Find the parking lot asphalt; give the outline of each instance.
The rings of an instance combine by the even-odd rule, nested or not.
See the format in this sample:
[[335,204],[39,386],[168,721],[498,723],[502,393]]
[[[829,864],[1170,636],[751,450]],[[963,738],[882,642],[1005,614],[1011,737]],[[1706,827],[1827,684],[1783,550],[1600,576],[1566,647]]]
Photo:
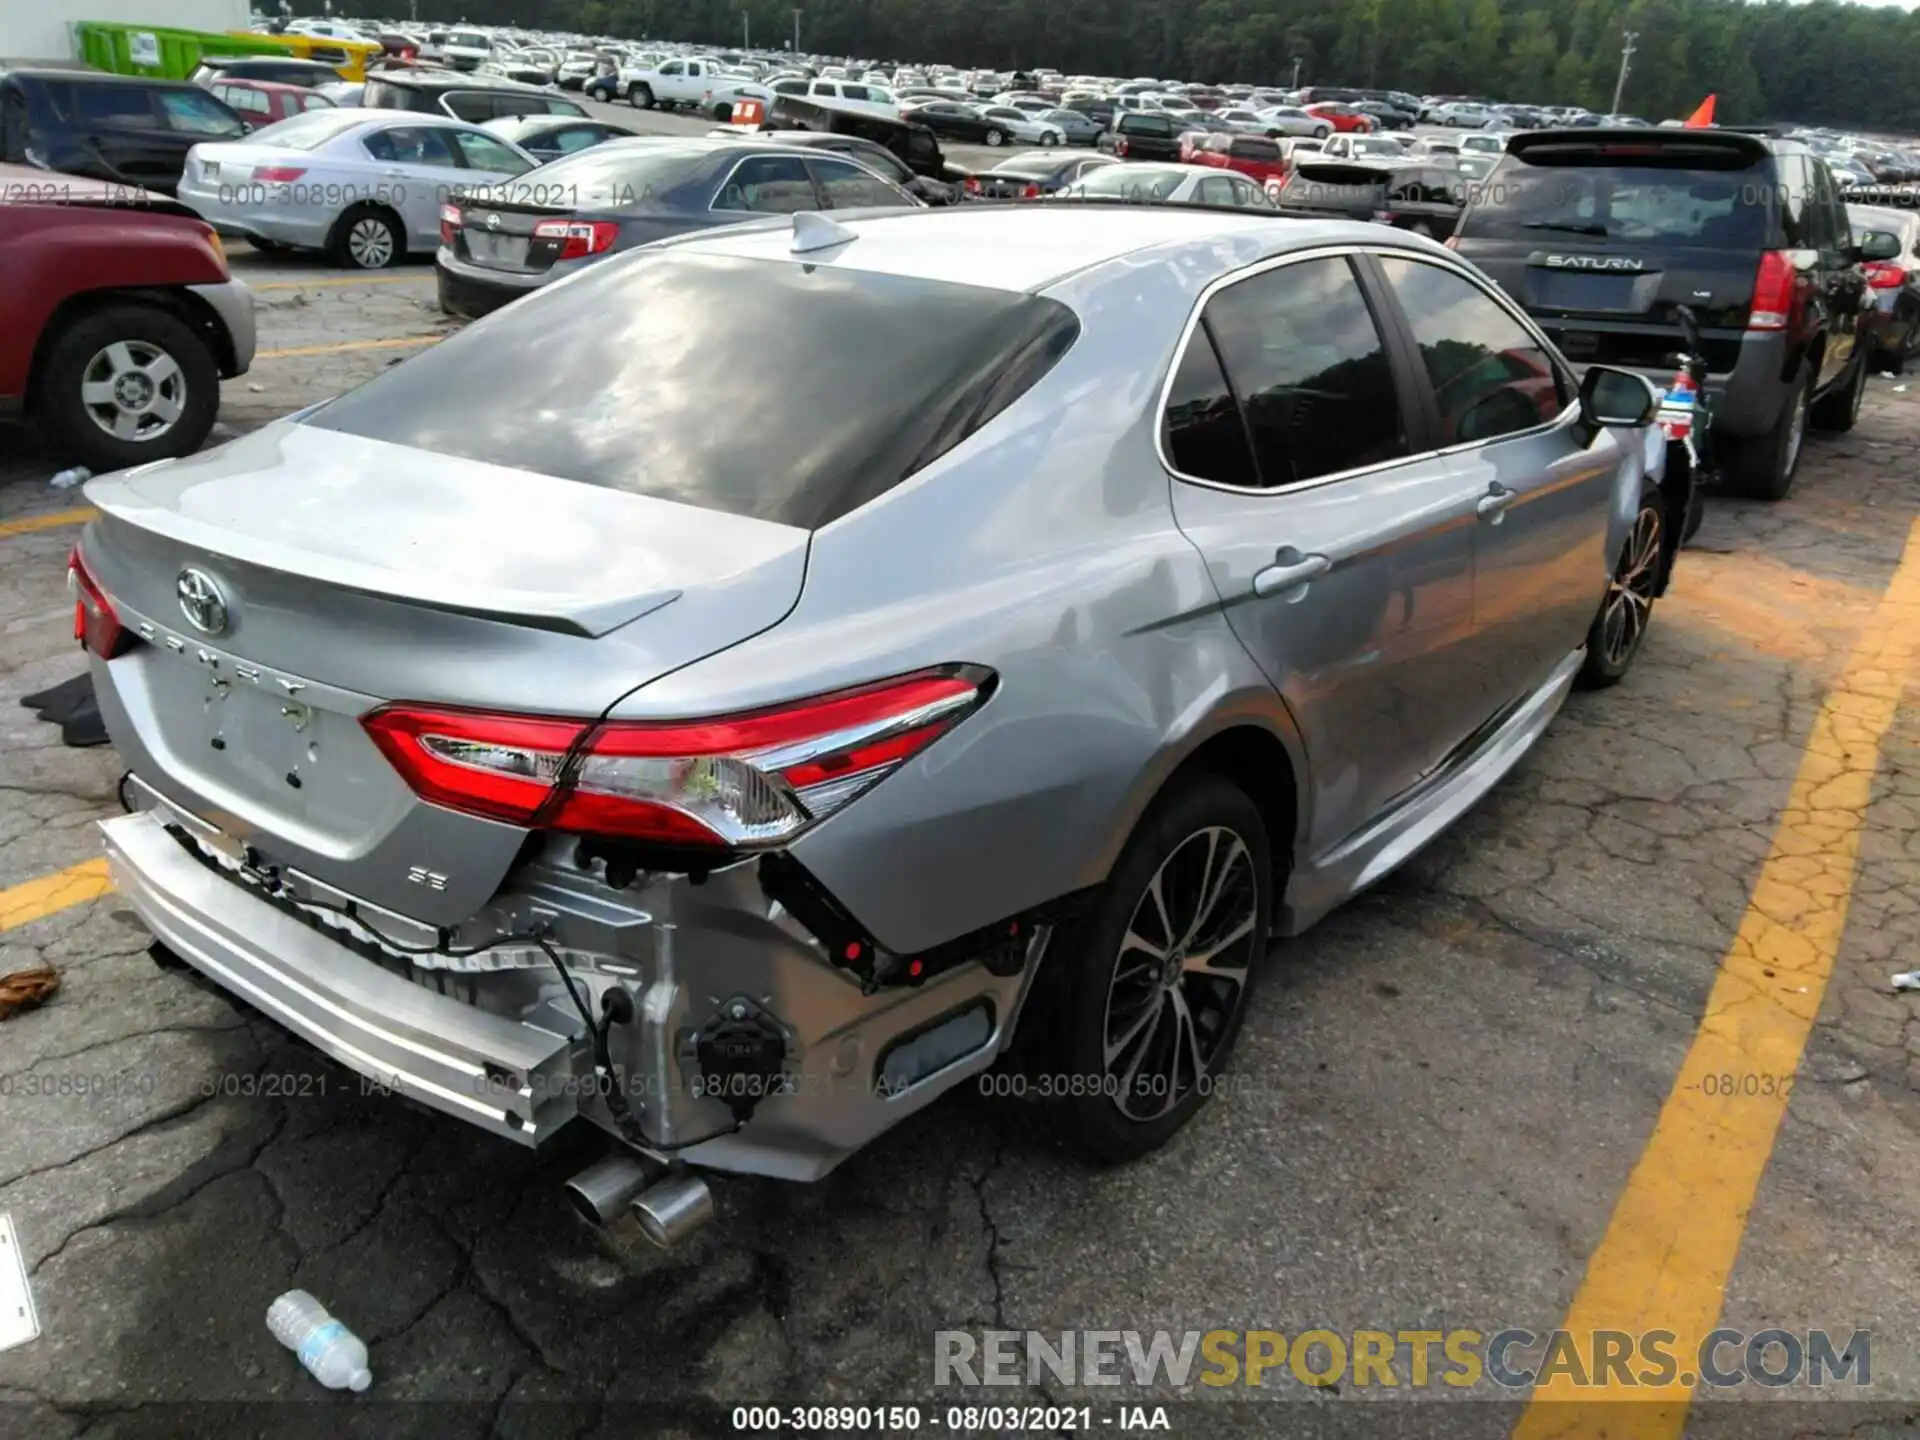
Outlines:
[[[1920,998],[1890,992],[1920,940],[1920,719],[1906,700],[1920,620],[1920,389],[1876,378],[1853,434],[1813,438],[1793,497],[1774,507],[1715,499],[1627,683],[1572,699],[1542,745],[1474,812],[1387,882],[1271,957],[1225,1092],[1161,1153],[1121,1170],[1082,1169],[1040,1139],[1021,1103],[955,1093],[813,1186],[723,1179],[719,1218],[682,1252],[660,1255],[625,1224],[602,1233],[578,1220],[559,1192],[580,1151],[533,1155],[384,1097],[145,958],[146,934],[103,883],[93,822],[115,811],[113,753],[70,749],[15,702],[78,669],[62,572],[84,499],[45,484],[63,461],[0,431],[0,974],[47,963],[63,981],[52,1003],[0,1025],[0,1197],[29,1263],[41,1338],[0,1355],[0,1435],[290,1434],[309,1422],[359,1434],[724,1435],[739,1403],[783,1403],[1092,1404],[1096,1429],[1127,1388],[936,1389],[933,1334],[954,1329],[1528,1331],[1782,1329],[1872,1333],[1870,1385],[1743,1387],[1693,1403],[1688,1434],[1896,1435],[1920,1407]],[[234,261],[260,297],[261,359],[225,390],[221,435],[267,421],[395,364],[444,332],[427,265],[361,278],[242,253]],[[1260,1385],[1158,1392],[1176,1434],[1680,1435],[1678,1406],[1522,1411],[1525,1389],[1307,1385],[1282,1365]],[[268,1302],[293,1285],[313,1291],[369,1343],[376,1386],[364,1397],[325,1397],[265,1331]],[[245,1408],[321,1398],[299,1412]]]

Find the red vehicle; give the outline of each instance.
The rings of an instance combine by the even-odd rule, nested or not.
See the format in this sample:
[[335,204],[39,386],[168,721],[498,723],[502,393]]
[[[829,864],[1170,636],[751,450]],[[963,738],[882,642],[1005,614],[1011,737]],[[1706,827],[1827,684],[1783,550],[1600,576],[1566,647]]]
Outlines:
[[1284,182],[1290,168],[1279,143],[1266,137],[1228,133],[1210,134],[1192,153],[1190,163],[1235,171],[1266,187]]
[[1338,132],[1368,133],[1376,128],[1375,118],[1349,104],[1329,101],[1310,104],[1303,107],[1308,114],[1327,121]]
[[203,443],[218,413],[220,380],[245,373],[255,353],[253,296],[229,271],[223,249],[210,226],[177,201],[142,190],[95,179],[0,163],[0,334],[0,417],[28,419],[48,434],[60,462],[106,471],[191,453]]
[[236,112],[250,132],[308,110],[333,108],[333,102],[309,88],[290,84],[260,80],[215,78],[206,88]]

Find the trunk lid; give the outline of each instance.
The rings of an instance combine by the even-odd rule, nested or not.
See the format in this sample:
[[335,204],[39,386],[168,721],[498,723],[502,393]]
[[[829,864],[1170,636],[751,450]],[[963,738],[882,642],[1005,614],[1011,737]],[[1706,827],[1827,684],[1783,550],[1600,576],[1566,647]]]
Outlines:
[[1453,246],[1523,305],[1574,362],[1663,367],[1677,344],[1676,306],[1691,306],[1700,325],[1710,370],[1725,373],[1737,362],[1761,255],[1779,243],[1771,158],[1756,138],[1734,132],[1573,131],[1518,136],[1487,179],[1470,184]]
[[130,767],[162,793],[274,860],[399,914],[446,926],[469,917],[493,894],[519,851],[524,831],[420,802],[366,736],[358,718],[384,701],[413,700],[495,711],[595,717],[631,689],[776,625],[798,599],[810,535],[803,529],[282,422],[213,451],[91,482],[87,496],[103,513],[82,538],[83,560],[130,630],[145,642],[94,670],[109,731]]
[[565,208],[507,204],[480,200],[460,205],[461,221],[454,233],[454,254],[477,266],[523,274],[544,272],[551,269],[561,249],[561,240],[534,237],[535,227],[544,220],[569,218],[573,212]]

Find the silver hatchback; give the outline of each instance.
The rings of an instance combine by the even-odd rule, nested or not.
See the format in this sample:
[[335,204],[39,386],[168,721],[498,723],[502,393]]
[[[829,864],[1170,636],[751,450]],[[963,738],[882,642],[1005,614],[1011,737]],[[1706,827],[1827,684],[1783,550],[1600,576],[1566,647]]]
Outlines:
[[996,1060],[1042,1076],[1064,1136],[1097,1160],[1141,1155],[1192,1116],[1226,1064],[1271,936],[1296,934],[1428,842],[1521,759],[1575,684],[1616,681],[1631,663],[1673,556],[1647,382],[1596,367],[1581,382],[1522,312],[1442,247],[1378,227],[1189,210],[1061,204],[833,220],[808,214],[640,249],[500,313],[340,398],[202,455],[91,482],[96,519],[73,557],[77,615],[133,812],[103,825],[115,880],[160,947],[362,1074],[498,1135],[532,1145],[580,1115],[625,1142],[582,1188],[600,1215],[648,1184],[678,1186],[655,1212],[700,1214],[697,1165],[809,1180]]

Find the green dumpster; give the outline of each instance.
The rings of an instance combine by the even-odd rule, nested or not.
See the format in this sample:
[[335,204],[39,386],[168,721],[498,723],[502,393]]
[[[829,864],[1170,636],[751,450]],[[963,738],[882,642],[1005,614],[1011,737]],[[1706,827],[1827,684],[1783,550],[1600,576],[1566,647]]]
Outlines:
[[292,47],[276,36],[195,31],[135,24],[83,21],[74,26],[79,58],[106,72],[185,80],[191,76],[203,56],[262,55],[287,55]]

